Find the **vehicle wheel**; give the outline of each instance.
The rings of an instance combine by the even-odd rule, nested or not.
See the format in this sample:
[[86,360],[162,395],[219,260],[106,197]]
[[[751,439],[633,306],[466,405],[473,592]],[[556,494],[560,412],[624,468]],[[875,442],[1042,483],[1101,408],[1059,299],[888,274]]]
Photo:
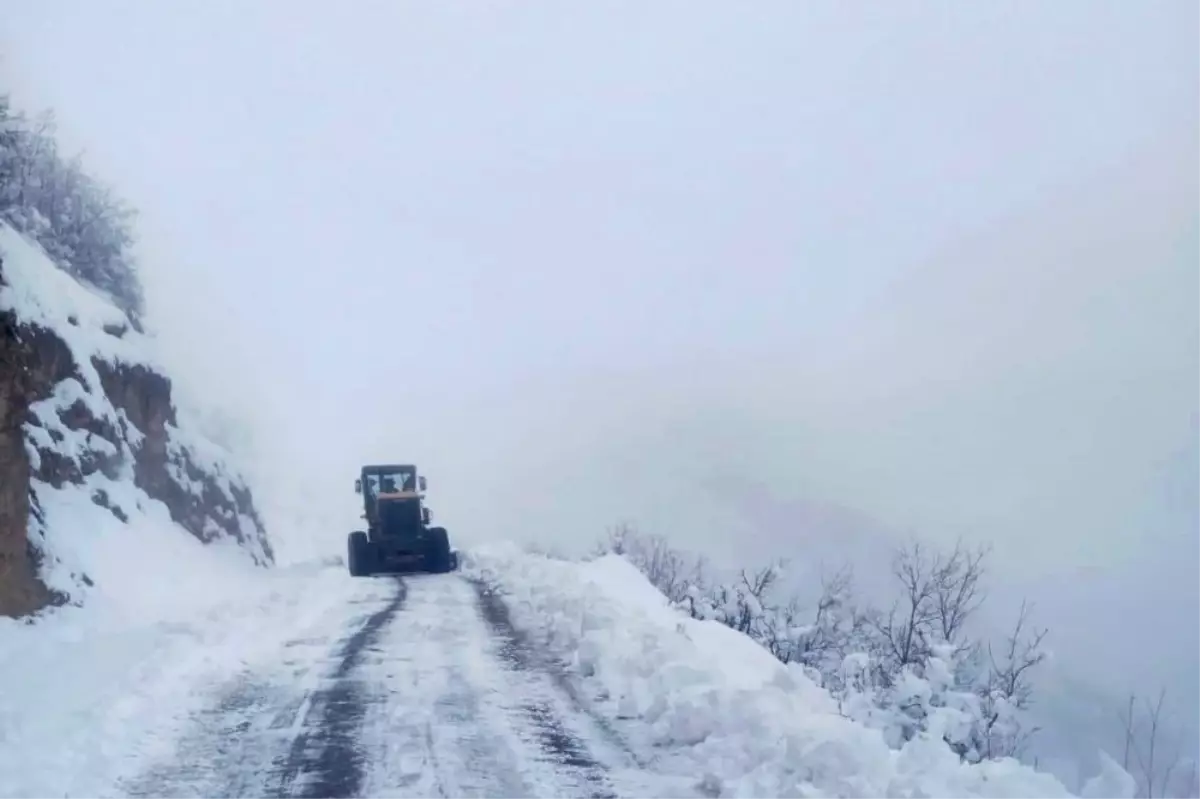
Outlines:
[[451,550],[450,549],[447,531],[443,528],[438,527],[429,529],[430,538],[427,559],[429,571],[436,573],[445,573],[452,570]]
[[371,547],[365,532],[356,531],[349,534],[348,539],[348,566],[350,575],[356,577],[369,576],[372,571]]

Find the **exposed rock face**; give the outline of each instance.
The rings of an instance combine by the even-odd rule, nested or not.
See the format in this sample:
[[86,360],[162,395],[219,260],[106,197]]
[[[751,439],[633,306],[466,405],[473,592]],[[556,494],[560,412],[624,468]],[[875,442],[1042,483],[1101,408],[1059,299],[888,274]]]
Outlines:
[[[164,502],[172,520],[205,543],[221,538],[237,539],[259,565],[268,565],[274,558],[250,492],[239,476],[229,473],[214,445],[178,429],[169,379],[151,366],[92,355],[80,363],[70,342],[54,330],[19,318],[13,309],[0,309],[0,615],[21,616],[70,599],[64,592],[50,590],[38,576],[47,543],[55,532],[44,529],[37,491],[73,485],[88,487],[93,501],[125,522],[133,509],[115,503],[104,486],[130,480],[148,499]],[[122,340],[130,333],[125,325],[109,323],[93,331],[96,336]],[[4,262],[0,259],[0,289],[5,286]],[[90,582],[86,575],[76,576],[84,586]],[[81,324],[72,316],[66,324]]]
[[[30,468],[23,429],[29,406],[38,396],[38,385],[51,386],[69,372],[70,354],[64,343],[51,335],[20,335],[11,312],[0,315],[0,614],[15,616],[27,614],[51,602],[55,597],[37,577],[38,554],[31,544],[27,534],[30,516]],[[0,270],[0,284],[4,276]]]
[[[243,544],[249,544],[251,535],[260,537],[266,560],[274,559],[269,544],[262,535],[263,526],[250,492],[237,478],[221,473],[218,464],[201,464],[196,451],[179,443],[176,415],[171,400],[171,384],[169,379],[142,365],[110,364],[98,358],[92,358],[104,392],[142,438],[141,445],[134,450],[134,483],[152,498],[163,501],[174,520],[202,541],[208,542],[226,534]],[[251,529],[246,531],[246,519]]]

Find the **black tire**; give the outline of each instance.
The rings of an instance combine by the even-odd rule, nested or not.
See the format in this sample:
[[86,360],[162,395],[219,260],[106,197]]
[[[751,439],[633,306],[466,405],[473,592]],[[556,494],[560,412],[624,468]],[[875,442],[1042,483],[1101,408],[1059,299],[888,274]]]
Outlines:
[[452,570],[452,562],[451,553],[447,531],[443,527],[429,528],[429,540],[427,554],[427,566],[429,571],[433,573],[445,573]]
[[348,565],[350,575],[354,577],[369,576],[372,572],[372,551],[366,533],[361,531],[355,531],[348,535]]

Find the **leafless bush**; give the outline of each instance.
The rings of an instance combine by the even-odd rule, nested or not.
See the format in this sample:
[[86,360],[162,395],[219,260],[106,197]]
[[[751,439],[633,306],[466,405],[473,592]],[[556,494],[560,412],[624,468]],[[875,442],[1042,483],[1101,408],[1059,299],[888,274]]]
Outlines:
[[987,645],[989,664],[986,681],[980,692],[983,705],[982,756],[988,758],[1021,757],[1030,738],[1038,731],[1037,727],[1024,728],[1020,723],[1020,715],[1031,705],[1034,688],[1031,679],[1032,670],[1046,659],[1042,643],[1048,631],[1029,627],[1029,605],[1023,601],[1012,632],[1007,636],[998,658],[991,644]]
[[981,585],[988,548],[968,550],[959,541],[948,556],[917,542],[899,548],[893,558],[892,573],[899,585],[900,595],[886,614],[877,611],[870,614],[870,621],[885,657],[881,665],[885,681],[907,666],[923,663],[931,656],[934,642],[954,644],[960,652],[970,645],[961,640],[964,627],[985,598]]
[[641,533],[632,522],[623,521],[609,528],[605,539],[595,550],[596,554],[612,553],[624,556],[646,576],[650,583],[663,593],[672,604],[683,602],[688,596],[689,587],[702,584],[706,565],[704,559],[687,556],[675,548],[661,535]]
[[[1046,658],[1042,645],[1047,631],[1030,626],[1030,606],[1023,603],[1014,627],[998,648],[970,637],[967,628],[984,601],[987,547],[969,548],[959,542],[947,553],[914,541],[895,550],[892,567],[899,598],[886,610],[859,607],[854,600],[853,571],[848,565],[822,577],[820,594],[815,603],[803,602],[783,584],[788,563],[781,559],[756,569],[744,569],[725,580],[716,580],[703,559],[685,555],[660,536],[643,534],[630,523],[612,527],[596,552],[614,552],[629,558],[670,601],[695,618],[714,619],[753,638],[783,663],[799,663],[833,693],[840,706],[871,704],[883,712],[873,716],[890,719],[900,740],[907,740],[924,728],[932,714],[968,712],[974,715],[968,731],[958,728],[947,742],[964,760],[1019,756],[1036,729],[1023,726],[1022,715],[1033,699],[1031,673]],[[936,660],[936,688],[922,700],[902,693],[904,672],[923,680]],[[845,665],[852,660],[867,665],[848,678]]]

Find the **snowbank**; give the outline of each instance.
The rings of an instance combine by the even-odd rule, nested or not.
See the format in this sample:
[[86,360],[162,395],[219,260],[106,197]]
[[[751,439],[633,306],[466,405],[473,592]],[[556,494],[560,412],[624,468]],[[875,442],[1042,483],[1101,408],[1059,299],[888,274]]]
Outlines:
[[1070,795],[1060,781],[1010,759],[965,765],[938,739],[918,738],[897,751],[888,747],[881,733],[841,717],[833,698],[796,668],[786,667],[750,639],[714,621],[696,621],[670,608],[665,599],[628,561],[613,555],[586,562],[569,562],[525,553],[514,547],[488,547],[464,554],[464,570],[496,586],[508,603],[513,622],[564,666],[591,711],[619,728],[638,752],[656,752],[652,767],[694,776],[699,793],[723,796],[922,796],[1046,797]]

